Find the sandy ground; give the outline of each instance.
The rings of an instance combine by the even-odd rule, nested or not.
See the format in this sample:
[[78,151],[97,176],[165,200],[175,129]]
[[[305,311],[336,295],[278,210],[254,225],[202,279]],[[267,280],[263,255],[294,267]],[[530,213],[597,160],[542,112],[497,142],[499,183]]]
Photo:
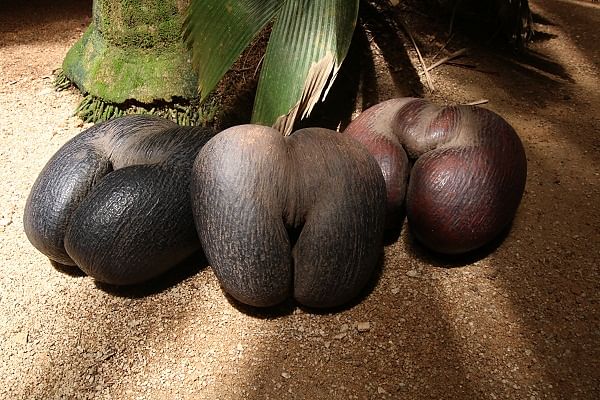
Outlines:
[[[0,4],[0,399],[106,398],[123,399],[415,399],[419,398],[504,399],[600,399],[600,118],[600,30],[600,7],[585,1],[556,0],[532,1],[544,40],[534,43],[532,57],[518,59],[476,47],[465,62],[477,65],[476,70],[447,65],[432,71],[438,90],[430,97],[443,102],[467,102],[484,98],[517,129],[523,140],[530,165],[526,192],[510,233],[494,251],[471,259],[451,261],[432,257],[413,242],[407,229],[386,250],[380,278],[362,300],[348,309],[319,314],[287,305],[263,315],[231,304],[223,294],[210,268],[193,263],[166,277],[164,282],[134,291],[114,294],[100,288],[88,277],[59,272],[29,244],[22,230],[22,213],[29,188],[48,159],[66,141],[85,127],[71,115],[80,97],[74,92],[53,92],[50,76],[89,21],[90,2],[36,2]],[[426,52],[431,55],[439,44],[433,40]]]

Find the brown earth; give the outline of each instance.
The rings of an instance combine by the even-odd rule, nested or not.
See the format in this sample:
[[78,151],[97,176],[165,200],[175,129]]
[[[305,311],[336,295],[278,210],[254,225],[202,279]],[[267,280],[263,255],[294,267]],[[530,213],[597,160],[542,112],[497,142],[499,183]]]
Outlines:
[[[450,52],[468,45],[471,49],[461,66],[446,64],[432,71],[436,91],[425,90],[412,49],[392,33],[378,36],[382,28],[367,17],[365,38],[376,58],[364,80],[359,106],[400,95],[422,94],[441,103],[464,103],[488,98],[487,107],[501,114],[518,130],[527,151],[529,172],[526,192],[509,235],[495,248],[469,259],[451,260],[433,257],[413,242],[406,227],[398,240],[387,246],[380,277],[363,299],[348,309],[319,314],[289,305],[263,314],[235,306],[225,298],[210,268],[192,263],[167,276],[166,282],[117,294],[101,289],[89,278],[59,272],[29,244],[22,230],[22,211],[30,187],[50,155],[85,126],[71,115],[80,97],[74,92],[53,92],[50,75],[89,22],[91,2],[37,0],[33,2],[1,2],[0,18],[0,397],[7,399],[101,398],[130,399],[304,399],[368,399],[375,398],[600,399],[600,141],[600,29],[600,6],[584,0],[532,0],[538,34],[529,56],[514,56],[457,35],[449,45]],[[418,36],[427,63],[447,38],[438,30],[436,34]],[[402,13],[412,29],[419,32],[436,25],[419,13]]]

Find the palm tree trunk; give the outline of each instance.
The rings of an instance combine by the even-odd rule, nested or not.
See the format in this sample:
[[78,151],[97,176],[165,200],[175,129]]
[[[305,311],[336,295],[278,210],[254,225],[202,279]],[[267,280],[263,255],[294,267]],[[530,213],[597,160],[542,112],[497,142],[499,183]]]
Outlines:
[[81,39],[70,49],[63,63],[63,72],[83,93],[90,94],[107,102],[120,104],[128,100],[134,100],[144,103],[151,103],[157,101],[171,101],[175,98],[192,99],[196,97],[197,79],[191,65],[189,54],[181,39],[181,27],[188,0],[93,0],[93,20]]

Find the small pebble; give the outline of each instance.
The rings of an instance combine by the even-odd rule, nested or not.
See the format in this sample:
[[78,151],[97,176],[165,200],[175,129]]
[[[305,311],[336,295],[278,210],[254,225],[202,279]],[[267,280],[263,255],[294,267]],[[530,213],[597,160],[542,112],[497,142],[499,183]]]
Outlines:
[[128,322],[128,327],[132,328],[140,325],[142,321],[140,320],[132,320]]
[[12,222],[12,218],[9,216],[4,216],[0,218],[0,226],[7,226],[11,224]]
[[15,335],[15,342],[20,345],[25,345],[28,343],[29,339],[29,335],[28,331],[21,331]]
[[281,376],[286,379],[292,378],[291,377],[291,375],[287,372],[283,371],[285,372],[282,372]]
[[359,322],[357,325],[357,329],[359,332],[363,332],[371,330],[370,329],[370,322]]

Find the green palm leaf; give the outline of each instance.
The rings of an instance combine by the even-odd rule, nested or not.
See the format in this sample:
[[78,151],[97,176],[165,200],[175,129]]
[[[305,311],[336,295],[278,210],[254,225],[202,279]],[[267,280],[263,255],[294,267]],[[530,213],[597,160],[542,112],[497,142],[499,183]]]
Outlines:
[[254,107],[253,122],[274,126],[285,134],[290,134],[296,119],[306,117],[318,101],[323,98],[335,78],[349,47],[356,23],[358,8],[358,0],[296,0],[286,2],[280,11],[269,40]]
[[276,18],[266,52],[254,106],[252,122],[274,126],[285,134],[289,134],[295,121],[308,115],[319,100],[323,99],[336,76],[349,47],[356,23],[359,0],[239,0],[235,1],[213,0],[192,0],[186,22],[185,39],[192,49],[194,63],[198,70],[201,97],[205,97],[214,87],[252,39],[271,19]]
[[197,70],[199,88],[201,100],[204,100],[235,61],[252,40],[275,15],[285,0],[191,0],[184,26],[184,40],[192,52],[192,61]]

